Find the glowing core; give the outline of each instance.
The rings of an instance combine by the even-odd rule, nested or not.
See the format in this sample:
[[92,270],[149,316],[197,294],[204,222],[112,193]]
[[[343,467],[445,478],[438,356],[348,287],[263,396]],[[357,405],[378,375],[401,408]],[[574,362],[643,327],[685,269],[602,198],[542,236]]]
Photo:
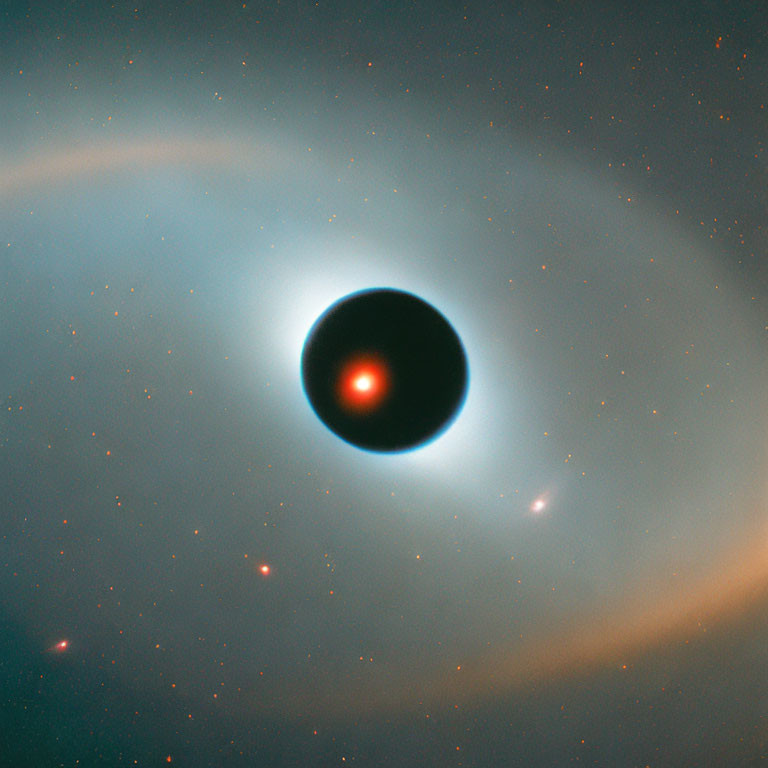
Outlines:
[[339,401],[347,411],[360,413],[371,412],[379,408],[384,402],[390,390],[390,379],[389,368],[383,360],[366,355],[362,357],[354,357],[344,366],[339,377],[338,388]]
[[354,381],[354,388],[361,392],[369,392],[373,387],[375,382],[371,375],[366,373],[361,373]]

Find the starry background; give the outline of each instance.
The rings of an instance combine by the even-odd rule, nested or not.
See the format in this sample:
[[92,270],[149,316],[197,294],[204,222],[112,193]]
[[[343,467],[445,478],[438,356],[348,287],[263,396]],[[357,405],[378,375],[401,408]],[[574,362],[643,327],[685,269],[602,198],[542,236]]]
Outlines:
[[[0,394],[0,764],[11,766],[141,765],[738,766],[768,761],[768,548],[766,468],[767,374],[766,14],[761,2],[587,3],[62,2],[27,5],[13,1],[3,6],[0,42],[3,105],[0,138]],[[453,324],[467,348],[471,380],[465,409],[445,435],[419,451],[395,456],[368,454],[341,442],[316,419],[300,390],[299,359],[306,332],[325,307],[349,292],[376,285],[406,289],[433,303]]]

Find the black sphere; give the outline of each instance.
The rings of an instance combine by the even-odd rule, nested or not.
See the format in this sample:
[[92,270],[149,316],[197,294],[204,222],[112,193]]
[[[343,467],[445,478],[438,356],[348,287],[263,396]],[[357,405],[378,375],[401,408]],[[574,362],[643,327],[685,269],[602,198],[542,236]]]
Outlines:
[[347,442],[364,449],[381,452],[401,452],[425,443],[443,431],[456,416],[466,396],[468,373],[467,361],[460,339],[449,323],[434,307],[412,294],[392,289],[373,289],[352,294],[336,302],[315,322],[304,345],[301,362],[303,385],[312,408],[327,427]]

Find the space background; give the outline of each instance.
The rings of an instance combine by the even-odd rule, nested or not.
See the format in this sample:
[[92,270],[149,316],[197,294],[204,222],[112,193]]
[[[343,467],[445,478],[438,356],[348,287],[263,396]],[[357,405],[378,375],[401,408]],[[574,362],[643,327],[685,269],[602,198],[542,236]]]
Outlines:
[[[0,766],[21,766],[752,766],[768,760],[768,107],[768,18],[762,2],[249,2],[11,2],[0,10],[0,395]],[[468,398],[451,428],[425,447],[393,456],[362,451],[334,436],[313,413],[300,384],[301,347],[315,320],[340,297],[373,286],[414,292],[444,313],[463,341],[469,368]]]

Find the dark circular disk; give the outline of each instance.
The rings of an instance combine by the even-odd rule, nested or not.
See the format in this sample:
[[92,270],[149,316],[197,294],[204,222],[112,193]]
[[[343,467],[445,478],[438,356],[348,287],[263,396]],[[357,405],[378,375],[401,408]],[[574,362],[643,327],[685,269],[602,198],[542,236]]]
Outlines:
[[304,344],[301,362],[303,386],[311,406],[326,426],[345,441],[364,449],[382,452],[400,452],[424,444],[445,429],[458,414],[467,392],[468,368],[465,352],[457,333],[439,311],[413,294],[389,288],[361,291],[342,298],[323,313],[313,326]]

